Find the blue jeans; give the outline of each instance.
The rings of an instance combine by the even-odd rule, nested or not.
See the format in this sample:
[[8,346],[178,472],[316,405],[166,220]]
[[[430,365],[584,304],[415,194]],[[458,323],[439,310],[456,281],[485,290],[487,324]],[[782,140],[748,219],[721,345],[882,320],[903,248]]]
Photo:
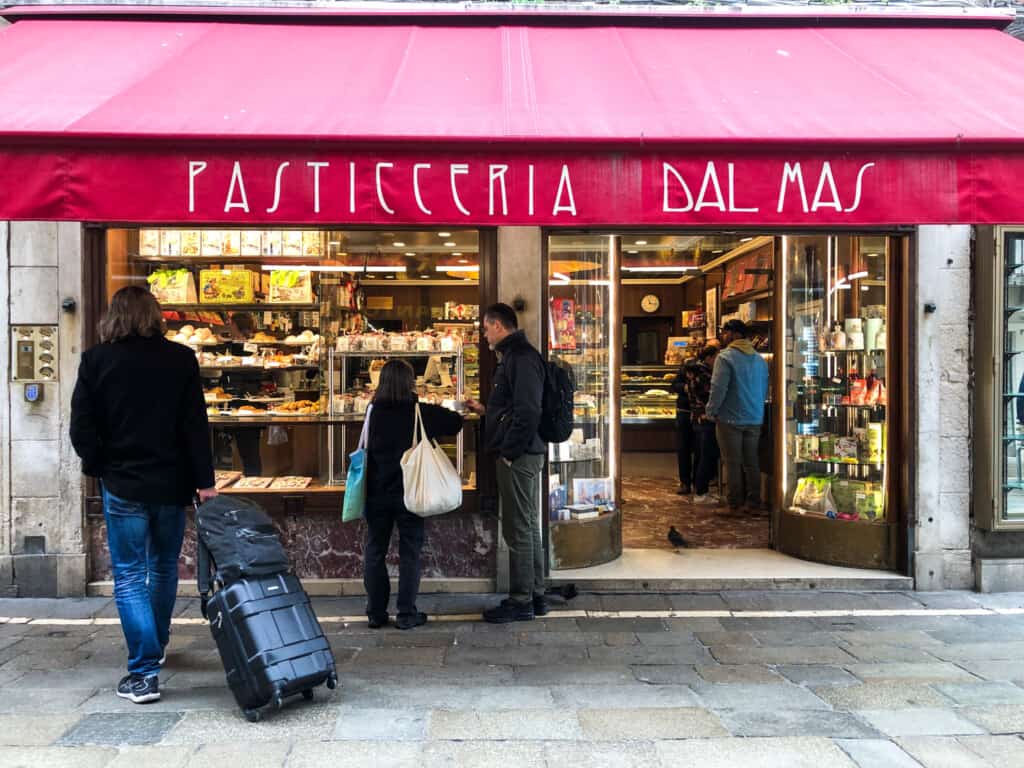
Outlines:
[[178,582],[178,562],[183,540],[186,517],[182,507],[174,505],[160,505],[128,501],[113,495],[103,488],[103,501],[114,582],[114,596],[128,648],[128,673],[146,676],[158,674],[160,658],[168,641]]

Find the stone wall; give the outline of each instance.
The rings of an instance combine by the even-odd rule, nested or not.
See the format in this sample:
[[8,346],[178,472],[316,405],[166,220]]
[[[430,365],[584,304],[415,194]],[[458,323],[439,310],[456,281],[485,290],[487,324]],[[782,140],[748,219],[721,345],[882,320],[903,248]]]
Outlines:
[[[915,585],[918,590],[967,589],[973,585],[970,543],[971,478],[972,462],[971,435],[971,250],[972,228],[968,226],[923,226],[918,228],[917,251],[917,305],[915,309],[917,326],[917,409],[916,525],[913,532],[915,553],[914,568]],[[924,311],[927,303],[935,304],[935,312]]]
[[[81,306],[82,286],[82,229],[78,223],[14,222],[0,226],[0,300],[4,338],[0,345],[4,373],[0,387],[0,401],[5,412],[0,425],[0,483],[0,588],[14,589],[21,596],[83,595],[85,586],[86,560],[83,536],[82,481],[77,460],[67,435],[71,395],[76,377],[81,335],[78,312],[61,311],[62,298],[72,298]],[[57,324],[59,336],[59,381],[45,385],[43,401],[33,404],[25,402],[23,385],[11,383],[10,324]]]

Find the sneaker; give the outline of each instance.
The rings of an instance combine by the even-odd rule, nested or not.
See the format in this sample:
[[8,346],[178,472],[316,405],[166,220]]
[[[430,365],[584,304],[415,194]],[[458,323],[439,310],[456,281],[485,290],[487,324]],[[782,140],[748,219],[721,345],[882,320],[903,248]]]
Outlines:
[[427,623],[428,618],[426,613],[422,612],[418,612],[413,614],[398,614],[396,621],[396,627],[401,630],[409,630]]
[[117,696],[127,699],[137,704],[147,703],[157,701],[161,698],[157,674],[146,677],[130,674],[121,679],[116,689]]
[[532,604],[522,604],[509,598],[504,600],[497,606],[483,612],[483,618],[486,622],[502,624],[517,621],[529,621],[535,618]]
[[704,494],[697,494],[693,496],[692,503],[696,505],[718,505],[720,502],[719,498],[709,493]]
[[542,595],[535,594],[532,601],[533,605],[533,610],[534,616],[546,616],[549,612],[549,606],[544,596]]
[[371,629],[378,629],[388,625],[389,618],[387,614],[382,615],[368,615],[368,627]]

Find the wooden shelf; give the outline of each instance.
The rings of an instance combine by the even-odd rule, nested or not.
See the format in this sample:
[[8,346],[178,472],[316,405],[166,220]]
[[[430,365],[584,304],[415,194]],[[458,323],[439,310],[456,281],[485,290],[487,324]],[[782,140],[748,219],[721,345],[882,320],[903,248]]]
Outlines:
[[180,311],[184,312],[195,311],[223,312],[248,311],[320,311],[321,307],[320,303],[308,304],[258,303],[238,304],[210,303],[212,304],[162,304],[161,309],[165,311]]

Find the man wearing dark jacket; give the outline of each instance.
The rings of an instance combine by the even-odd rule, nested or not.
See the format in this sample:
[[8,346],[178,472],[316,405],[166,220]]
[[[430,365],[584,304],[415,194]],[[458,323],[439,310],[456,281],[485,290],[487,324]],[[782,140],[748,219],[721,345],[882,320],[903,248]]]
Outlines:
[[492,390],[486,408],[476,401],[468,401],[467,406],[484,417],[486,449],[497,457],[496,472],[502,515],[503,536],[509,548],[511,585],[509,597],[499,605],[484,612],[484,620],[494,623],[529,620],[548,612],[544,596],[544,553],[540,529],[539,480],[544,464],[545,444],[538,435],[546,370],[543,359],[519,328],[515,311],[506,304],[496,304],[487,308],[482,318],[483,332],[488,343],[499,357]]
[[207,417],[198,363],[191,349],[164,339],[164,326],[159,305],[149,292],[136,285],[118,290],[100,327],[102,343],[83,353],[72,399],[70,437],[85,474],[100,478],[117,609],[128,648],[128,674],[116,687],[117,695],[139,704],[160,699],[158,675],[168,640],[178,581],[178,563],[185,527],[185,509],[196,495],[203,501],[216,496]]

